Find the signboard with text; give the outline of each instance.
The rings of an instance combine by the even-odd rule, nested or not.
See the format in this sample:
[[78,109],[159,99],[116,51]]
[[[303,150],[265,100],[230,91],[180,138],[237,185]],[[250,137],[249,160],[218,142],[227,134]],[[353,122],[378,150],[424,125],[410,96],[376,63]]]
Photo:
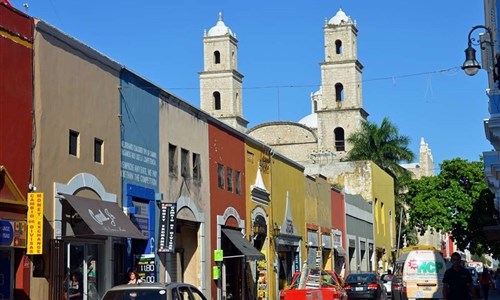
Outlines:
[[19,248],[26,248],[26,239],[27,235],[26,233],[27,227],[27,223],[24,221],[18,221],[0,220],[0,246],[14,247]]
[[162,252],[175,253],[175,244],[176,222],[176,203],[161,203],[161,207],[159,225],[158,252]]
[[156,282],[156,274],[155,255],[153,254],[144,254],[140,255],[136,255],[135,258],[135,262],[136,268],[138,272],[139,278],[143,280],[144,282],[151,283]]
[[44,197],[43,193],[28,193],[28,207],[27,224],[28,228],[27,243],[27,255],[42,254],[43,250],[43,221],[44,201]]

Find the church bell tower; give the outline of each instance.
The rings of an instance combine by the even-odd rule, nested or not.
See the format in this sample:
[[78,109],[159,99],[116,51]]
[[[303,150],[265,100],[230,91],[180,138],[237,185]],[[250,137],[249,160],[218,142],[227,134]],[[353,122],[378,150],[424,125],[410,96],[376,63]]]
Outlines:
[[222,14],[219,12],[219,19],[215,26],[210,29],[207,34],[206,30],[203,37],[204,49],[204,70],[199,72],[200,82],[200,103],[201,109],[207,112],[211,115],[225,122],[240,131],[245,132],[247,127],[248,121],[243,118],[242,101],[242,89],[243,75],[237,71],[237,61],[238,41],[235,34],[223,22]]

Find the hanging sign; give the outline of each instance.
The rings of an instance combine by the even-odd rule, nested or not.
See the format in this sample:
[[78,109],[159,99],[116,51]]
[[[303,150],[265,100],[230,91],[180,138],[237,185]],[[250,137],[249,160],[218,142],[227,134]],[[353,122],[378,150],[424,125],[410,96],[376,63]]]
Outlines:
[[176,222],[176,203],[161,203],[161,207],[159,225],[158,249],[158,253],[159,252],[175,253],[175,244]]
[[27,245],[27,254],[31,255],[36,254],[42,254],[43,250],[43,219],[44,197],[43,193],[28,193],[28,207],[27,224],[28,228]]

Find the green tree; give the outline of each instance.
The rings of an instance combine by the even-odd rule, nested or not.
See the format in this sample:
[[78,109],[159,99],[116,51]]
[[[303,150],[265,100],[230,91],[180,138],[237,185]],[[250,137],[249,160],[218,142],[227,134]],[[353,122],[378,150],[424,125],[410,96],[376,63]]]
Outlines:
[[396,220],[399,236],[405,236],[407,241],[411,244],[417,241],[414,228],[408,227],[404,211],[405,204],[402,202],[401,193],[404,189],[405,184],[411,180],[411,175],[409,171],[400,166],[400,163],[413,161],[415,155],[409,148],[410,138],[400,134],[398,129],[388,118],[384,118],[379,128],[377,124],[367,121],[362,123],[361,129],[348,137],[347,141],[352,145],[352,149],[348,153],[346,160],[352,161],[361,160],[370,160],[376,164],[394,178],[396,206]]
[[484,179],[483,162],[471,162],[458,158],[444,161],[440,164],[441,171],[436,177],[426,177],[416,180],[412,180],[408,185],[408,192],[404,195],[405,201],[409,206],[410,225],[416,228],[421,235],[430,227],[441,232],[450,232],[459,249],[467,249],[476,254],[498,252],[500,243],[488,241],[482,229],[484,226],[497,224],[493,216],[496,214],[493,202],[494,196],[489,190]]

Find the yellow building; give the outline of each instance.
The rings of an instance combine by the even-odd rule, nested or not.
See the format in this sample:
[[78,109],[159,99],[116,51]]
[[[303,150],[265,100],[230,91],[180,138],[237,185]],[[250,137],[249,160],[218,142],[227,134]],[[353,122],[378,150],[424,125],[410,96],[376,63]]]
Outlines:
[[269,299],[270,280],[274,278],[273,265],[269,255],[271,251],[270,244],[273,225],[270,215],[271,205],[270,201],[271,177],[271,169],[270,150],[268,147],[248,139],[246,142],[246,161],[245,165],[246,191],[246,215],[245,219],[249,237],[252,242],[254,247],[259,250],[265,255],[266,259],[257,262],[256,266],[252,266],[254,273],[252,277],[257,279],[255,295],[260,299]]
[[372,193],[374,216],[374,231],[376,254],[375,262],[377,265],[377,269],[382,268],[385,272],[388,266],[392,264],[392,259],[391,252],[395,250],[396,242],[395,206],[394,181],[392,177],[373,162],[370,162],[370,166],[372,175]]
[[275,153],[271,157],[271,182],[272,188],[271,192],[273,232],[273,252],[270,256],[273,262],[276,271],[274,284],[271,291],[271,299],[278,299],[278,290],[285,288],[295,272],[301,270],[301,265],[304,261],[306,252],[304,238],[306,236],[305,223],[304,176],[303,167],[295,162],[285,157]]

